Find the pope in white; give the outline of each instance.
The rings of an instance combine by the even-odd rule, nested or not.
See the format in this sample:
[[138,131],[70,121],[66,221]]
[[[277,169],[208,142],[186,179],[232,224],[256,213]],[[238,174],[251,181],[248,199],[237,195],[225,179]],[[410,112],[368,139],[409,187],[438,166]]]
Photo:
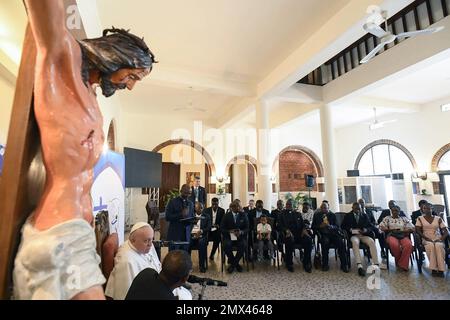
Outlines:
[[[134,278],[143,270],[150,267],[159,273],[161,270],[161,263],[152,242],[154,236],[154,232],[152,228],[148,223],[138,222],[132,228],[129,237],[118,250],[114,260],[114,267],[111,273],[106,286],[105,295],[116,300],[124,300],[131,285]],[[174,295],[181,300],[192,300],[192,296],[189,290],[183,287],[178,287],[173,290]]]

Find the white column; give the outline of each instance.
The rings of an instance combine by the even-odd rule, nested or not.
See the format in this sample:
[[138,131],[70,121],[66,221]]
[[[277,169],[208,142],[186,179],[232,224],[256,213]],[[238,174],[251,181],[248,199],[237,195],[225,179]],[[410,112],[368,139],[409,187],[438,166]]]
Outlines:
[[270,178],[271,176],[270,151],[270,139],[269,116],[268,104],[267,101],[261,100],[256,105],[256,117],[257,139],[257,149],[258,171],[258,176],[257,180],[258,184],[258,188],[257,199],[264,201],[264,208],[270,211],[271,209],[271,203],[272,187]]
[[232,167],[233,181],[232,186],[233,190],[233,194],[232,199],[234,200],[236,199],[240,199],[241,189],[241,180],[242,178],[240,173],[239,166],[238,164],[233,164]]
[[325,199],[329,201],[330,209],[335,212],[339,212],[339,204],[337,187],[336,159],[334,130],[332,124],[331,106],[324,104],[320,108],[321,133],[322,151],[324,171],[325,187]]

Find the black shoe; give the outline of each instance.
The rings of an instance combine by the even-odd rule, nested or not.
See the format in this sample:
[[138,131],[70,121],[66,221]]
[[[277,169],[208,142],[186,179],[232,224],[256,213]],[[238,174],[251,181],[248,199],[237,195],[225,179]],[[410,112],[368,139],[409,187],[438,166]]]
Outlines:
[[238,263],[235,267],[235,269],[239,272],[243,272],[243,269]]
[[445,275],[443,271],[438,271],[436,276],[438,277],[445,278]]
[[312,268],[311,264],[308,264],[304,266],[304,270],[308,273],[311,273],[312,272]]
[[209,260],[213,261],[214,260],[214,256],[210,256],[209,259]]
[[287,267],[286,265],[287,270],[290,272],[294,272],[294,269],[292,265],[288,265]]
[[343,265],[342,267],[341,265],[341,269],[344,273],[348,273],[349,271],[349,267],[347,265]]
[[358,270],[358,275],[364,277],[366,274],[365,270],[361,267],[359,267]]
[[232,272],[233,274],[234,269],[235,269],[233,265],[232,265],[228,267],[227,272],[231,274]]
[[437,276],[438,275],[438,271],[436,270],[432,270],[432,276]]
[[206,268],[204,267],[200,267],[199,269],[201,273],[205,273],[206,272]]
[[322,271],[327,272],[325,271],[329,271],[329,266],[327,265],[323,265],[322,267]]

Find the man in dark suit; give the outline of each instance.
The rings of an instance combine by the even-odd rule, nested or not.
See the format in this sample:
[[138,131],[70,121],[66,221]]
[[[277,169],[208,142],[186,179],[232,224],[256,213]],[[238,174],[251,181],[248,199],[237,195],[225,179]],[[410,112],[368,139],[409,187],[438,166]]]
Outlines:
[[290,198],[286,203],[286,207],[279,216],[278,225],[281,235],[282,241],[285,245],[286,250],[284,260],[288,271],[293,272],[293,261],[294,243],[300,243],[304,251],[303,260],[303,266],[306,272],[310,273],[312,269],[311,263],[312,239],[308,233],[301,214],[292,209],[292,201]]
[[361,198],[357,200],[361,208],[361,212],[367,214],[367,215],[372,226],[371,229],[378,240],[380,246],[381,252],[381,257],[384,263],[386,258],[385,247],[385,236],[383,232],[377,227],[377,222],[374,216],[373,211],[365,206],[365,200]]
[[209,216],[212,223],[212,228],[209,234],[209,240],[213,240],[213,246],[210,255],[209,259],[214,261],[214,256],[217,249],[220,243],[221,238],[220,235],[220,226],[222,219],[225,214],[225,210],[219,206],[219,199],[215,197],[211,200],[212,206],[204,210],[207,215]]
[[198,247],[199,263],[199,271],[204,274],[206,271],[207,247],[208,243],[208,234],[211,229],[212,224],[210,216],[203,210],[203,205],[199,202],[195,202],[195,217],[196,219],[191,232],[190,251],[192,247]]
[[255,208],[255,202],[252,198],[251,200],[249,200],[248,206],[247,206],[243,208],[244,212],[248,213],[247,214]]
[[179,249],[188,251],[192,224],[194,217],[194,204],[189,200],[190,192],[190,187],[185,183],[180,190],[180,196],[177,197],[171,200],[166,207],[165,218],[169,223],[167,234],[167,240],[170,241],[185,242],[188,244],[179,245],[169,244],[169,251]]
[[[239,260],[243,257],[247,243],[247,236],[249,228],[249,223],[247,215],[242,211],[240,211],[240,205],[236,200],[231,203],[230,208],[231,210],[225,214],[221,222],[220,229],[222,233],[224,242],[224,250],[230,264],[227,270],[228,273],[232,273],[235,269],[239,272],[242,272],[242,268],[239,264]],[[236,256],[233,255],[232,248],[233,240],[237,244],[237,251]]]
[[[414,226],[415,226],[416,222],[418,217],[422,216],[424,213],[423,214],[423,209],[422,207],[426,204],[430,204],[425,200],[420,200],[418,204],[419,206],[419,210],[415,211],[412,212],[411,217],[411,221]],[[432,214],[434,216],[438,215],[437,214],[433,209]]]
[[276,225],[277,219],[279,215],[282,211],[284,207],[284,205],[283,200],[279,199],[277,202],[277,208],[271,211],[270,216],[270,217],[274,219],[274,225]]
[[150,268],[147,268],[143,270],[135,277],[127,294],[125,300],[176,300],[176,297],[174,296],[172,291],[176,288],[186,283],[192,270],[192,262],[188,253],[181,250],[175,250],[168,253],[164,259],[162,265],[162,269],[160,273]]
[[372,229],[373,227],[367,214],[361,212],[360,203],[356,202],[352,206],[352,211],[346,214],[341,225],[341,228],[346,231],[350,239],[358,270],[358,274],[364,277],[366,273],[362,266],[362,259],[360,253],[360,241],[369,247],[373,262],[379,267],[379,260]]
[[348,273],[349,269],[347,260],[345,244],[345,240],[336,221],[336,215],[329,210],[329,204],[323,201],[320,208],[320,211],[314,214],[311,227],[314,231],[314,233],[320,235],[320,240],[322,252],[322,271],[329,271],[329,257],[328,259],[330,245],[333,244],[337,248],[341,264],[341,270],[346,273]]
[[[391,214],[391,209],[397,205],[395,201],[396,200],[390,200],[388,203],[388,205],[389,209],[387,209],[383,210],[379,217],[377,221],[378,224],[380,224],[383,219],[387,216],[390,216]],[[399,216],[406,217],[405,213],[402,211],[401,210]]]
[[195,177],[194,184],[191,188],[191,192],[190,199],[192,203],[198,202],[202,203],[205,208],[206,204],[206,201],[207,197],[205,188],[203,188],[200,184],[200,177],[196,176],[198,177]]

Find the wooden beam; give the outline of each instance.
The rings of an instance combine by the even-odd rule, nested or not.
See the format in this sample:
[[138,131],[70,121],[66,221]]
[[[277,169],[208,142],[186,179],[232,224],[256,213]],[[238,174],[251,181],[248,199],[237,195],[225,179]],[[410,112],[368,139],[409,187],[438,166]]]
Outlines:
[[35,42],[31,30],[28,24],[26,31],[16,86],[5,153],[4,165],[0,187],[0,243],[3,243],[0,247],[0,299],[9,299],[12,291],[12,271],[14,258],[20,239],[20,227],[33,209],[33,199],[28,196],[29,188],[34,183],[28,179],[29,168],[39,149],[39,132],[33,110],[33,97],[34,75],[36,52]]
[[434,24],[434,20],[433,18],[431,5],[430,0],[426,0],[426,6],[428,15],[429,25],[430,25]]
[[446,2],[446,0],[441,0],[442,10],[443,8],[443,13],[444,17],[448,16],[448,8]]

